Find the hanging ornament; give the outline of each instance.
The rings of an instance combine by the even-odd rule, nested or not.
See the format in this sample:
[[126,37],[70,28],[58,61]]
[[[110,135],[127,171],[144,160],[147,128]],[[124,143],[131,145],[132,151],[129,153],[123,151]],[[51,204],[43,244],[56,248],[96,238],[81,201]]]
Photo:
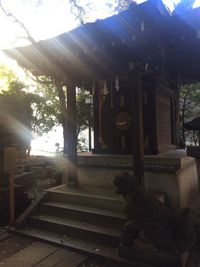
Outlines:
[[144,21],[141,21],[140,26],[141,32],[144,32],[145,28],[145,24]]
[[115,81],[115,88],[117,92],[119,91],[120,87],[119,88],[119,83],[118,76],[116,76]]
[[107,87],[107,83],[105,79],[104,83],[103,92],[104,95],[107,95],[109,92]]
[[99,81],[99,86],[98,84],[99,90],[99,94],[102,95],[103,95],[103,81]]

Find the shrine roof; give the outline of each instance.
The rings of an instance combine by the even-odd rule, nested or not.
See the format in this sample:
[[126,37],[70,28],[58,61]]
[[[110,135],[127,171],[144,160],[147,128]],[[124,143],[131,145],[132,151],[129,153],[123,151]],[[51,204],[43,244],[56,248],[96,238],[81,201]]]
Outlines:
[[163,67],[172,79],[177,79],[200,80],[200,8],[193,9],[179,16],[170,13],[161,1],[157,0],[150,0],[138,5],[132,5],[129,9],[111,17],[91,23],[85,24],[73,30],[50,39],[40,41],[31,45],[27,46],[4,50],[7,55],[16,60],[20,66],[29,70],[36,75],[43,75],[52,76],[59,79],[66,80],[70,79],[80,81],[85,80],[106,79],[113,76],[132,71],[139,66],[145,71],[163,72]]

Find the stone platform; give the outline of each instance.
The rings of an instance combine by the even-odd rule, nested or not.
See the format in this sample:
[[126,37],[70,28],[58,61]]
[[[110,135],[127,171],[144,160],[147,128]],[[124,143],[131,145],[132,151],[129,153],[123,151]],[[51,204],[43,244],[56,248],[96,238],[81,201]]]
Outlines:
[[[182,258],[156,253],[148,253],[144,255],[144,251],[136,250],[132,254],[131,260],[119,256],[118,251],[119,238],[121,233],[120,229],[126,223],[126,219],[122,213],[124,205],[124,200],[121,195],[116,195],[113,180],[115,176],[125,171],[132,172],[132,158],[128,155],[124,156],[120,155],[100,155],[82,154],[78,156],[78,172],[80,187],[71,187],[67,186],[67,180],[62,179],[64,184],[47,190],[21,215],[10,230],[23,236],[33,237],[41,241],[48,242],[55,245],[62,246],[70,250],[103,260],[115,266],[133,266],[144,267],[163,266],[167,267],[172,266],[183,267]],[[178,211],[181,207],[189,205],[196,198],[197,192],[197,179],[195,163],[194,159],[186,156],[181,151],[175,153],[161,154],[158,156],[151,156],[145,157],[145,182],[147,190],[166,195],[167,203],[173,210]],[[58,164],[62,165],[64,169],[67,178],[67,157],[58,159]]]
[[[145,181],[146,189],[150,191],[164,193],[166,197],[166,202],[169,207],[174,210],[177,211],[184,207],[189,206],[193,202],[197,195],[198,191],[198,183],[196,166],[194,158],[186,156],[186,152],[183,150],[178,150],[154,155],[145,156],[144,162],[145,174]],[[133,168],[133,161],[131,155],[97,155],[89,153],[80,153],[78,156],[78,174],[80,185],[99,186],[103,186],[113,188],[113,180],[115,176],[120,174],[125,171],[132,172]],[[68,183],[65,178],[62,183]]]
[[[200,179],[200,146],[188,146],[187,149],[187,155],[195,158],[197,169],[198,179],[198,183]],[[200,191],[200,183],[199,185],[199,193]]]

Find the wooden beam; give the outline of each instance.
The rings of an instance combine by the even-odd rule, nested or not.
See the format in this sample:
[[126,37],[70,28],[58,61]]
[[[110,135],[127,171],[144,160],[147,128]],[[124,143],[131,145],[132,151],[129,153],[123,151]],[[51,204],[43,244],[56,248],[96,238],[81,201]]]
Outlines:
[[132,130],[133,138],[132,143],[133,149],[132,147],[133,159],[133,170],[135,177],[137,177],[142,189],[144,189],[144,151],[143,130],[143,112],[142,91],[142,85],[141,76],[139,72],[137,72],[134,76],[132,80],[132,111]]
[[77,167],[77,146],[76,125],[76,88],[74,84],[70,84],[67,88],[67,144],[68,164],[68,185],[71,186],[78,186]]
[[36,199],[32,202],[31,203],[28,207],[17,219],[14,224],[17,228],[21,227],[25,225],[27,220],[30,215],[33,215],[39,211],[39,203],[41,203],[45,198],[46,196],[46,199],[48,195],[47,191],[43,191],[45,192],[41,192]]

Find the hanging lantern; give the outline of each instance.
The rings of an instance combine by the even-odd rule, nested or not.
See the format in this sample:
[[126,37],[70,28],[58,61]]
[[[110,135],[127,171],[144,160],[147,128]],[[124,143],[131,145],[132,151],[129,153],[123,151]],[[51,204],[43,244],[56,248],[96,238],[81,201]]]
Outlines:
[[119,88],[119,83],[118,76],[116,76],[115,81],[115,88],[117,92],[119,91],[120,87]]

